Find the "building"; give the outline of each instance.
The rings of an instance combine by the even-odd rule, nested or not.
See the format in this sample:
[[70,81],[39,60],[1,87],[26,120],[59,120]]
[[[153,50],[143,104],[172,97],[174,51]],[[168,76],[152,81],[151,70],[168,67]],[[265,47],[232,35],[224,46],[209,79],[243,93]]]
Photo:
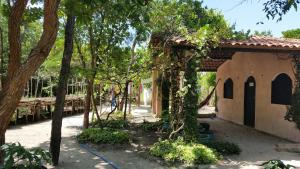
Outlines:
[[[293,90],[296,82],[295,73],[294,57],[300,57],[300,40],[278,38],[259,36],[253,36],[246,40],[225,40],[220,43],[219,47],[213,50],[204,60],[200,66],[200,71],[216,71],[218,84],[216,89],[217,103],[216,102],[217,117],[240,125],[244,125],[266,133],[300,143],[300,131],[293,122],[285,120],[287,109],[290,104]],[[152,87],[152,108],[154,113],[159,116],[161,112],[161,86],[155,82],[159,76],[160,72],[154,66],[152,76],[153,80]],[[193,49],[193,45],[181,38],[175,37],[168,39],[170,46],[182,47],[187,52]],[[159,38],[152,37],[151,42],[155,44],[159,44]],[[154,63],[160,62],[155,58]]]
[[222,64],[217,70],[217,79],[220,80],[217,89],[217,117],[242,125],[245,125],[267,133],[294,141],[300,142],[300,130],[296,128],[295,124],[284,119],[289,105],[290,105],[292,92],[295,85],[295,68],[293,58],[297,56],[300,51],[300,41],[292,39],[287,39],[252,36],[249,40],[239,41],[223,41],[219,47],[224,50],[230,50],[234,52],[229,60]]

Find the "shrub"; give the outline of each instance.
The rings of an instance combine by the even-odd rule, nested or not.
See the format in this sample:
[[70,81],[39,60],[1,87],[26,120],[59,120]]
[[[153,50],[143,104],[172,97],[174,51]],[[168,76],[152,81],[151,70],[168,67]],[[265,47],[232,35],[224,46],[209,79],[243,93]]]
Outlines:
[[90,128],[83,130],[83,131],[78,137],[79,142],[90,142],[98,144],[112,144],[125,143],[129,142],[129,134],[124,131],[114,129],[106,128],[103,129],[99,128]]
[[[115,119],[119,119],[120,120],[124,118],[124,112],[120,111],[117,111],[111,114],[111,118]],[[126,116],[128,120],[129,119],[132,118],[132,115],[127,112]]]
[[290,169],[295,168],[294,166],[290,165],[286,165],[280,160],[272,160],[268,161],[262,164],[263,167],[264,165],[264,169]]
[[218,154],[213,150],[209,148],[204,145],[195,143],[188,143],[184,142],[182,138],[180,138],[172,142],[171,140],[160,141],[151,146],[150,150],[150,154],[154,156],[162,158],[167,161],[179,161],[188,164],[209,164],[214,163],[216,162],[218,158]]
[[210,148],[214,149],[219,153],[223,155],[231,155],[240,154],[241,150],[238,145],[234,144],[234,143],[218,141],[206,141],[208,142],[203,142],[203,144]]
[[123,120],[108,120],[110,121],[105,122],[107,121],[102,122],[106,125],[104,127],[119,129],[123,128],[127,128],[129,125],[129,123],[127,121]]
[[117,119],[119,120],[106,120],[108,121],[102,120],[101,123],[99,121],[95,121],[93,125],[94,126],[100,127],[104,127],[116,129],[123,129],[129,127],[129,123],[127,121],[123,120],[119,119],[121,120]]
[[21,168],[40,169],[43,161],[44,162],[51,163],[51,158],[50,153],[40,148],[29,149],[25,149],[20,143],[13,143],[11,144],[4,144],[1,148],[4,152],[5,157],[4,162],[4,169],[19,168]]
[[141,126],[144,131],[156,131],[160,128],[162,127],[163,123],[162,121],[152,122],[150,122],[144,121]]

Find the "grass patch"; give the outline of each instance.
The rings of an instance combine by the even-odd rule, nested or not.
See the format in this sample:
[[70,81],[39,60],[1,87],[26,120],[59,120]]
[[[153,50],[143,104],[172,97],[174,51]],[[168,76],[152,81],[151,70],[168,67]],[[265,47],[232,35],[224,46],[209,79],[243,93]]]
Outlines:
[[165,161],[169,161],[173,162],[178,161],[182,162],[186,164],[210,164],[215,163],[218,159],[218,154],[213,150],[202,144],[194,143],[188,143],[184,142],[182,138],[180,138],[176,140],[170,140],[160,141],[151,146],[150,150],[150,154],[154,156],[159,157],[165,160]]
[[210,141],[206,142],[203,142],[203,144],[210,148],[214,149],[215,150],[220,154],[225,155],[237,155],[241,153],[241,150],[239,146],[233,143],[224,141]]
[[114,129],[106,128],[100,129],[102,128],[90,128],[83,130],[83,131],[78,137],[79,142],[89,142],[97,144],[119,144],[128,143],[130,138],[128,133],[124,131]]

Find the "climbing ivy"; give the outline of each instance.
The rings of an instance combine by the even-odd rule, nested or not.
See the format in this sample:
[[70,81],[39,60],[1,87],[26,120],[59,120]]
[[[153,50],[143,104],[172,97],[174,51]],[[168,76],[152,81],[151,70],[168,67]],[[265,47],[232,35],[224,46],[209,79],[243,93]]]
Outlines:
[[294,56],[294,61],[296,72],[295,71],[296,83],[294,93],[293,92],[291,104],[288,109],[287,113],[285,117],[286,120],[293,122],[295,122],[298,129],[300,130],[300,82],[300,60],[299,56]]
[[196,57],[191,57],[193,58],[190,58],[186,65],[185,74],[185,81],[187,88],[188,86],[188,90],[184,98],[183,106],[184,122],[184,136],[185,140],[190,141],[194,141],[198,140],[199,136],[197,121],[197,117],[198,109],[197,107],[198,99],[197,84],[197,69],[198,65],[196,61]]
[[181,66],[179,59],[180,53],[181,52],[175,49],[177,48],[173,48],[171,55],[170,53],[171,65],[170,81],[171,83],[171,101],[172,99],[171,106],[171,111],[170,116],[171,120],[171,124],[170,124],[173,131],[170,135],[169,137],[172,138],[172,136],[176,134],[177,132],[181,130],[183,126],[182,121],[181,112],[182,114],[181,107],[181,99],[178,93],[179,90],[180,92],[180,70]]

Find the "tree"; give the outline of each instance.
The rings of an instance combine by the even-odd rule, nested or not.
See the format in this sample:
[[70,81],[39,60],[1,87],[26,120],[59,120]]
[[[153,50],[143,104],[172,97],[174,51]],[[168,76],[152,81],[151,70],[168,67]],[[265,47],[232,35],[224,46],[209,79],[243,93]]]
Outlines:
[[65,37],[64,52],[62,60],[61,68],[58,85],[56,93],[56,99],[54,112],[52,118],[52,128],[51,133],[50,150],[52,157],[52,161],[54,165],[58,165],[60,151],[61,135],[62,118],[63,116],[65,98],[67,85],[69,77],[71,60],[73,52],[73,41],[74,31],[75,21],[75,17],[72,13],[67,15],[67,20],[65,28]]
[[[295,71],[296,83],[293,95],[292,96],[291,106],[289,106],[285,118],[287,120],[295,123],[298,129],[300,130],[300,82],[300,63],[299,54],[292,54],[292,56],[294,63],[295,67]],[[267,16],[268,20],[271,16],[272,19],[278,17],[277,21],[281,21],[282,20],[282,16],[284,15],[293,8],[296,10],[300,2],[299,0],[270,0],[263,4],[265,6],[264,10],[267,14]],[[295,29],[297,30],[291,30],[284,32],[283,33],[284,37],[293,38],[298,38],[298,34],[299,30]]]
[[[195,97],[193,90],[197,89],[197,85],[194,81],[197,77],[197,70],[195,66],[189,67],[184,65],[192,65],[196,64],[200,65],[202,59],[205,58],[210,49],[217,46],[219,39],[229,37],[231,34],[229,27],[222,15],[211,9],[204,8],[201,2],[194,0],[185,0],[177,1],[170,0],[166,1],[155,1],[151,13],[150,21],[152,26],[152,33],[162,34],[163,43],[162,48],[159,52],[163,54],[152,53],[157,57],[162,60],[163,65],[155,65],[161,68],[161,71],[170,71],[171,95],[171,109],[170,114],[172,131],[169,138],[171,138],[182,129],[184,130],[186,140],[191,141],[198,137],[195,129],[199,126],[195,123],[197,111],[194,106],[198,104],[198,99],[194,99]],[[178,37],[188,41],[198,49],[193,52],[198,54],[193,54],[192,58],[185,58],[185,50],[172,44],[168,44],[169,40],[174,37]],[[185,70],[185,78],[184,87],[180,91],[180,71]],[[168,54],[170,58],[165,58],[164,52],[169,51],[164,49],[165,46],[169,47],[170,52]]]
[[9,54],[8,73],[8,77],[4,84],[3,90],[1,91],[0,96],[0,143],[4,143],[5,137],[5,132],[12,116],[22,96],[26,83],[30,77],[34,74],[39,67],[46,59],[55,41],[58,29],[58,22],[57,11],[59,3],[59,0],[44,0],[44,15],[43,32],[37,45],[33,47],[26,61],[22,65],[21,60],[21,50],[20,35],[21,31],[20,28],[22,21],[22,16],[24,15],[26,7],[28,0],[18,0],[13,3],[10,11],[8,27],[9,27]]
[[[300,76],[300,65],[299,54],[294,54],[293,56],[293,60],[295,64],[295,70],[296,68],[295,76],[297,80],[297,84],[296,84],[294,92],[292,96],[292,100],[291,105],[288,110],[285,117],[286,120],[290,121],[295,123],[298,129],[300,129],[300,88],[299,84]],[[293,30],[289,30],[282,32],[282,33],[285,38],[291,38],[300,39],[300,29],[291,29]]]
[[283,16],[292,9],[298,10],[297,9],[297,8],[300,3],[300,1],[298,0],[268,0],[268,1],[264,3],[264,12],[265,12],[268,19],[274,19],[277,17],[278,17],[277,21],[281,21]]
[[291,38],[300,39],[300,29],[299,28],[297,29],[293,29],[285,31],[282,32],[284,38]]
[[205,73],[198,74],[198,84],[201,86],[196,89],[199,89],[200,87],[200,96],[201,100],[205,99],[206,97],[210,92],[211,88],[215,87],[216,85],[216,73],[214,72],[203,72]]
[[184,97],[183,109],[184,119],[184,134],[185,140],[193,141],[197,141],[199,138],[199,132],[197,123],[198,105],[197,107],[198,99],[198,94],[196,86],[197,86],[197,73],[198,65],[196,61],[196,57],[193,57],[187,61],[185,71],[185,77],[187,85],[187,92]]
[[272,33],[269,29],[268,31],[260,31],[262,32],[258,31],[254,31],[254,35],[261,36],[267,36],[272,37]]
[[[82,65],[86,75],[87,83],[87,88],[86,101],[84,115],[84,128],[88,128],[89,121],[90,103],[93,99],[92,98],[94,93],[92,91],[96,77],[102,81],[110,81],[110,84],[118,83],[122,91],[125,83],[124,74],[130,74],[131,72],[132,66],[136,60],[135,47],[144,36],[144,29],[141,18],[143,18],[142,11],[142,8],[145,7],[136,1],[129,1],[129,3],[124,1],[110,1],[108,2],[100,2],[89,4],[84,4],[88,9],[89,13],[87,18],[82,23],[81,27],[77,29],[82,33],[76,33],[76,43],[77,49],[81,55]],[[132,59],[132,63],[131,65],[128,59]],[[132,50],[131,50],[128,44],[132,44],[131,46]],[[124,62],[126,66],[127,69],[124,69]],[[89,56],[84,58],[83,54]],[[119,66],[115,64],[119,62]],[[118,76],[122,74],[122,78]],[[90,65],[85,63],[90,62]],[[137,38],[131,38],[135,36]]]
[[[296,83],[293,95],[292,94],[292,99],[291,104],[288,108],[285,118],[287,120],[295,123],[298,129],[300,130],[300,82],[300,63],[299,54],[295,53],[291,54],[292,57],[294,62],[295,70]],[[278,21],[282,20],[282,16],[284,15],[293,8],[297,10],[297,8],[300,2],[299,0],[270,0],[265,3],[264,2],[265,8],[264,10],[267,14],[268,20],[271,16],[272,19],[278,17]],[[293,38],[297,38],[299,30],[290,30],[290,31],[282,32],[285,37]]]

